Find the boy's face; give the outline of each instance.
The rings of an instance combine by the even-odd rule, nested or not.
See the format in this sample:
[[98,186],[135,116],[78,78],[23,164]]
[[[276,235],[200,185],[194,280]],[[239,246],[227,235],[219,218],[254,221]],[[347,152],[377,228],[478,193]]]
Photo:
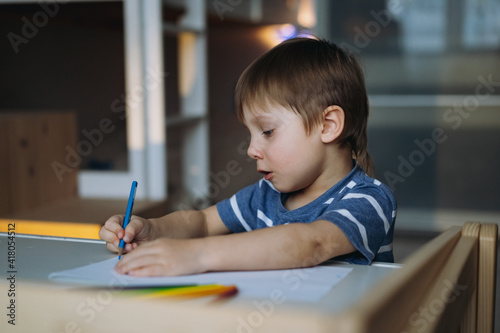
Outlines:
[[301,116],[294,113],[279,105],[268,105],[264,109],[256,107],[251,110],[244,109],[245,124],[251,135],[251,141],[247,152],[250,157],[257,161],[257,170],[264,175],[265,179],[270,181],[277,190],[283,193],[293,192],[310,187],[320,176],[325,169],[325,145],[321,142],[319,125],[313,128],[310,135],[307,134]]

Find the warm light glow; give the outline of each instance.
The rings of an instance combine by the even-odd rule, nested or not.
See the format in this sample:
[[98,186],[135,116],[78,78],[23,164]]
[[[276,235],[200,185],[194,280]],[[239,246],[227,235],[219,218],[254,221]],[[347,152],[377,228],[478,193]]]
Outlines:
[[316,25],[315,2],[315,0],[300,0],[297,16],[297,21],[300,26],[310,28],[314,27]]
[[258,32],[259,38],[270,48],[271,48],[286,40],[297,36],[297,31],[295,27],[291,24],[284,24],[280,25],[272,25],[261,27]]
[[194,33],[184,32],[179,35],[178,43],[179,49],[179,88],[181,96],[185,97],[189,95],[193,87],[195,81],[197,68],[196,67],[196,37]]

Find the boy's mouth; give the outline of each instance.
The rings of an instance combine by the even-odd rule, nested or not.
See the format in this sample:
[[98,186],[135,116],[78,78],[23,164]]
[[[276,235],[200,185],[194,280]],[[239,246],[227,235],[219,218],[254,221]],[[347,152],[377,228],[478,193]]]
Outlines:
[[273,173],[269,171],[259,170],[257,171],[265,176],[264,179],[266,180],[270,180],[272,178],[273,174]]

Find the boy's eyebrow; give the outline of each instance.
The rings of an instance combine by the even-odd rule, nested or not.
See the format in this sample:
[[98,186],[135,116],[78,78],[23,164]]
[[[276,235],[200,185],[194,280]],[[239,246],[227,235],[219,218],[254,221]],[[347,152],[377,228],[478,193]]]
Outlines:
[[249,129],[249,125],[252,126],[258,126],[258,127],[262,126],[266,124],[269,125],[270,122],[274,121],[274,117],[271,116],[255,115],[249,119],[245,119],[243,125]]
[[263,112],[257,115],[254,115],[254,118],[259,121],[262,120],[273,120],[276,118],[272,116],[270,112]]
[[250,112],[252,116],[253,117],[244,117],[243,125],[244,123],[245,127],[247,123],[257,123],[260,121],[272,120],[275,118],[269,113],[271,112],[260,112],[258,113],[254,112]]

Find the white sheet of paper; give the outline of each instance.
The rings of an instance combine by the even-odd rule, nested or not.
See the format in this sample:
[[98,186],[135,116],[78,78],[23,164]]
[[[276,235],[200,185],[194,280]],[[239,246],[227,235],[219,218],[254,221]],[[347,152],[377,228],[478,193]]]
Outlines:
[[256,271],[218,272],[174,277],[153,277],[143,278],[117,274],[113,269],[117,262],[118,258],[112,258],[104,261],[73,269],[51,273],[48,278],[55,281],[74,283],[89,286],[96,286],[113,290],[120,290],[127,287],[147,287],[171,285],[196,284],[213,284],[236,285],[240,296],[254,298],[269,298],[278,295],[287,300],[306,302],[317,302],[335,285],[341,281],[353,269],[345,267],[318,266],[310,268],[282,270]]

